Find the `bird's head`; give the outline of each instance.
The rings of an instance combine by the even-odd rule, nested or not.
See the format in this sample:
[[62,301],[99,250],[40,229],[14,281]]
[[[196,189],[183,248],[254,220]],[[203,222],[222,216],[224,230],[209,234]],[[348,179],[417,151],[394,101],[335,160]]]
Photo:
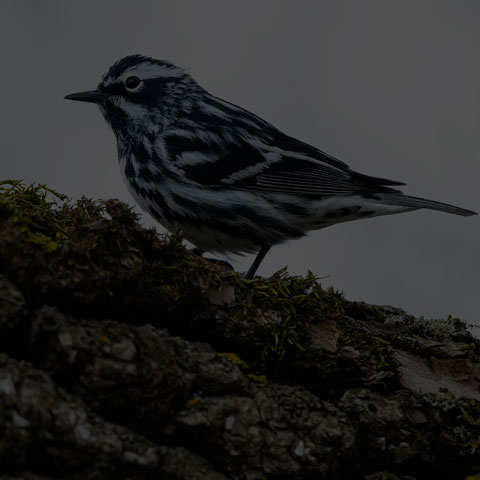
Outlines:
[[130,55],[116,62],[103,76],[96,90],[86,91],[67,95],[65,99],[88,102],[98,104],[106,120],[111,126],[116,134],[124,136],[140,131],[154,133],[176,119],[179,114],[189,113],[195,100],[195,94],[200,94],[202,90],[189,74],[182,69],[167,61],[153,59],[142,55]]

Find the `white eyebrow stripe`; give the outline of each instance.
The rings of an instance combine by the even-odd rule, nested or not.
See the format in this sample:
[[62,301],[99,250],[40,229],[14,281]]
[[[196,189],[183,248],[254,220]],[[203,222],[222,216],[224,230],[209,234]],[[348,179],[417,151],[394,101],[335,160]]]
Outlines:
[[173,77],[178,78],[186,75],[185,71],[179,67],[173,67],[169,65],[152,64],[151,62],[145,61],[133,66],[129,68],[118,77],[108,77],[103,80],[104,85],[107,87],[114,84],[122,83],[130,76],[136,76],[142,80],[164,77],[166,78]]

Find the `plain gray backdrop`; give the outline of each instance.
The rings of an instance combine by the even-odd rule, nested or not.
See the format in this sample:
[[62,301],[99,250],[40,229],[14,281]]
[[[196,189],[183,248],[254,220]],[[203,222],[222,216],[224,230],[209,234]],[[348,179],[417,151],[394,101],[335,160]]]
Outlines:
[[[136,52],[170,60],[186,68],[204,88],[265,118],[280,129],[347,162],[357,171],[407,182],[406,192],[479,211],[480,51],[480,3],[476,0],[290,0],[114,1],[2,0],[0,6],[1,177],[45,183],[75,199],[83,195],[98,198],[116,197],[133,204],[118,170],[115,141],[95,106],[62,100],[67,93],[94,88],[105,70],[117,59]],[[305,274],[309,269],[324,279],[321,284],[343,291],[348,299],[393,305],[427,317],[444,317],[450,314],[479,325],[480,217],[466,218],[426,210],[348,223],[311,233],[307,238],[274,247],[258,272],[267,276],[286,265],[292,274]],[[253,257],[233,257],[235,268],[245,271]],[[146,226],[154,223],[144,218]]]

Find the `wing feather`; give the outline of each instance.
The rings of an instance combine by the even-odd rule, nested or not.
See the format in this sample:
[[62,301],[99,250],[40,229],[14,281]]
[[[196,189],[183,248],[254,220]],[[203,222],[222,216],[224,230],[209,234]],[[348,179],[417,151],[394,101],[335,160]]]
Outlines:
[[[209,187],[226,188],[305,195],[325,196],[348,195],[363,193],[398,192],[387,186],[404,185],[400,182],[361,174],[354,171],[345,163],[305,143],[288,136],[265,123],[265,129],[256,136],[251,131],[247,137],[240,134],[238,129],[236,138],[232,132],[230,143],[218,139],[207,146],[203,144],[196,150],[194,141],[190,143],[186,154],[182,139],[177,139],[174,133],[167,143],[167,147],[171,153],[173,162],[189,180]],[[196,151],[200,152],[197,159],[186,161],[186,155],[194,155]],[[217,102],[215,107],[228,108]],[[246,116],[248,112],[241,111],[240,114]],[[175,141],[178,145],[175,150]],[[261,121],[255,117],[256,122]]]

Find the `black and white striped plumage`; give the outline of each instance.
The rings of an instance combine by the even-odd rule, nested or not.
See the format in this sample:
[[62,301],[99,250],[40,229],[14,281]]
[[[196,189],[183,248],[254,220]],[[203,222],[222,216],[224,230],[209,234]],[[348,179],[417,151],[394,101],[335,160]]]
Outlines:
[[307,144],[286,135],[254,114],[210,94],[201,87],[183,70],[168,62],[133,54],[115,63],[103,77],[96,90],[69,95],[68,99],[97,103],[116,136],[120,167],[129,190],[140,206],[170,231],[182,229],[186,239],[205,251],[230,252],[261,252],[247,275],[252,276],[270,246],[289,239],[301,237],[309,231],[352,220],[425,208],[468,216],[475,212],[441,203],[405,195],[391,186],[404,185],[399,182],[363,175],[353,171],[344,163]]

